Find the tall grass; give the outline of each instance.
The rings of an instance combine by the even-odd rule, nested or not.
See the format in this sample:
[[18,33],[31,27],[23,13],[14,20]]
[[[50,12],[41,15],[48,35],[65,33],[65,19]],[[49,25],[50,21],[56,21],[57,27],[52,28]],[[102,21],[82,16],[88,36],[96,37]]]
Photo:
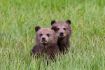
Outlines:
[[[105,70],[105,0],[0,0],[0,70]],[[71,42],[70,51],[69,53],[58,58],[56,62],[50,62],[48,66],[42,59],[39,59],[37,60],[29,56],[31,50],[33,46],[35,41],[34,40],[35,34],[34,27],[37,25],[39,25],[43,27],[50,27],[50,21],[55,19],[56,20],[62,20],[71,19],[72,23],[71,25],[72,27],[72,35],[70,39]]]

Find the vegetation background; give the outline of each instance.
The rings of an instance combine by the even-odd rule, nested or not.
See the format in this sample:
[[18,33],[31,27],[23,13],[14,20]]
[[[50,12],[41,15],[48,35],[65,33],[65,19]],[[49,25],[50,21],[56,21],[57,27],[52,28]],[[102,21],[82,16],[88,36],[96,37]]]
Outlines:
[[[105,0],[0,0],[0,70],[105,70]],[[71,46],[70,51],[69,53],[58,58],[56,62],[52,62],[48,65],[43,61],[41,59],[37,60],[33,58],[29,55],[32,48],[34,44],[34,40],[35,34],[34,27],[37,25],[39,25],[43,27],[50,27],[50,23],[53,19],[57,20],[61,20],[63,21],[67,19],[70,19],[72,22],[71,27],[72,25],[72,35],[70,39],[71,39]]]

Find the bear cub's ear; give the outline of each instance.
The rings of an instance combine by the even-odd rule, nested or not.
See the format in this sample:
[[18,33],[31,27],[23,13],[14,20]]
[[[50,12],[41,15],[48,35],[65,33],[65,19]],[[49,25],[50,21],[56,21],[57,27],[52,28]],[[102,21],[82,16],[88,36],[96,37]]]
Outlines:
[[52,25],[57,21],[53,20],[51,21],[51,25]]
[[36,33],[41,27],[40,26],[36,26],[35,29]]
[[71,20],[66,20],[66,23],[71,24]]

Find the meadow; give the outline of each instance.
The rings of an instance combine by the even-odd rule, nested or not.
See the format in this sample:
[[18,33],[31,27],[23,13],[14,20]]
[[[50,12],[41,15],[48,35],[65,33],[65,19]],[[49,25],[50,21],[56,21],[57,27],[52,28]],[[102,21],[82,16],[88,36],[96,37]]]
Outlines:
[[[105,70],[105,0],[0,0],[0,70]],[[42,27],[50,27],[50,21],[55,19],[56,20],[60,20],[64,21],[68,19],[70,19],[72,22],[71,27],[72,25],[72,35],[70,39],[71,44],[69,53],[56,58],[56,62],[50,62],[48,66],[42,59],[37,59],[30,57],[30,52],[32,48],[35,43],[35,33],[34,28],[37,24],[38,25]]]

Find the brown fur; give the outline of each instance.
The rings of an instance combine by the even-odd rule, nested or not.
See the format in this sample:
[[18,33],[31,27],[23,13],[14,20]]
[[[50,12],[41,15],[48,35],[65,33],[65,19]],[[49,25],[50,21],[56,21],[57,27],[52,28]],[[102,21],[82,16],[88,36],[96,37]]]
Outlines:
[[[55,29],[58,39],[57,44],[58,44],[60,52],[64,53],[67,52],[70,45],[69,46],[69,42],[70,44],[69,39],[71,35],[71,25],[70,27],[71,22],[72,21],[68,20],[64,22],[62,21],[53,21],[51,22],[52,28],[54,31]],[[61,38],[61,33],[63,33],[63,36]]]
[[[36,55],[41,56],[39,55],[44,56],[45,54],[48,58],[52,59],[56,58],[55,57],[58,53],[59,49],[57,45],[57,37],[55,32],[53,32],[55,31],[49,28],[41,28],[37,26],[35,29],[36,31],[36,44],[33,48],[32,50],[32,54],[38,56]],[[42,38],[44,37],[45,38],[45,42],[43,42]],[[48,35],[49,33],[49,37]],[[41,36],[41,34],[42,34],[42,35]]]

